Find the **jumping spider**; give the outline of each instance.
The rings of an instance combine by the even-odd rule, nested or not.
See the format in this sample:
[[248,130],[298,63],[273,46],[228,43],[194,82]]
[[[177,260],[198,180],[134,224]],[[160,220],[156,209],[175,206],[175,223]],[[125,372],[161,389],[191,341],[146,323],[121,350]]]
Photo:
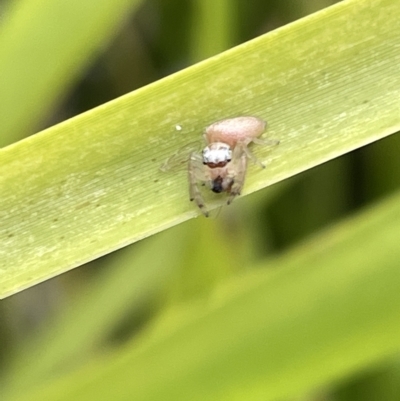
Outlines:
[[263,140],[258,138],[265,130],[267,123],[259,118],[251,116],[242,116],[216,122],[206,128],[204,136],[207,145],[203,150],[201,154],[194,152],[190,154],[188,169],[189,186],[190,200],[195,202],[205,216],[208,217],[208,212],[205,206],[203,198],[198,185],[199,182],[207,186],[215,193],[227,192],[229,194],[227,204],[230,204],[236,196],[240,195],[245,179],[248,158],[250,158],[264,168],[265,166],[255,158],[247,146],[251,143],[277,145],[280,141],[268,140]]

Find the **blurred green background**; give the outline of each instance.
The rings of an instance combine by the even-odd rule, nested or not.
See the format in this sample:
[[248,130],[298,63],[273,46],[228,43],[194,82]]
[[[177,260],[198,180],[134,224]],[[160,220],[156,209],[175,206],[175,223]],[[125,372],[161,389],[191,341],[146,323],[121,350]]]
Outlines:
[[[201,218],[188,222],[107,256],[4,300],[0,304],[0,381],[3,389],[18,387],[22,392],[51,380],[53,373],[73,371],[99,355],[142,337],[154,320],[176,305],[189,305],[208,296],[218,284],[247,271],[261,261],[279,255],[323,229],[397,190],[400,182],[399,136],[393,136],[322,165],[236,202],[210,219]],[[86,61],[71,65],[71,76],[62,76],[63,82],[54,84],[58,91],[47,98],[41,110],[11,134],[7,132],[1,140],[6,145],[152,82],[201,60],[335,3],[327,0],[144,0],[140,2],[125,2],[123,14],[115,17],[114,24]],[[390,361],[361,372],[327,388],[320,389],[301,400],[399,400],[399,363],[395,358]],[[15,12],[18,1],[4,1],[0,2],[0,24],[4,24]]]

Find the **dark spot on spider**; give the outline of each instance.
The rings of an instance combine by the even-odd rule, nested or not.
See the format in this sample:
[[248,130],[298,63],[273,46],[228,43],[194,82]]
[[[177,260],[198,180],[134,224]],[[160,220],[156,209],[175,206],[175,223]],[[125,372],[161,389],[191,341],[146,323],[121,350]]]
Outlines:
[[213,180],[212,184],[212,188],[211,188],[213,192],[218,193],[224,192],[223,191],[223,185],[222,187],[223,178],[220,176],[219,176],[214,180]]

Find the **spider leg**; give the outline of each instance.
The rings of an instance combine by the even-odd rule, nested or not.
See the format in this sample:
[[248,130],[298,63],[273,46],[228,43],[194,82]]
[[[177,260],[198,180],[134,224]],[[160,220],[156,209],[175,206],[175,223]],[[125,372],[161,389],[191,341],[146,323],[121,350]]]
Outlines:
[[227,202],[228,206],[233,201],[236,196],[240,195],[242,189],[245,181],[245,177],[247,168],[247,151],[246,153],[247,146],[243,144],[238,144],[235,148],[233,157],[235,173],[234,177],[232,179],[233,182]]
[[230,204],[236,196],[240,195],[242,189],[244,184],[247,167],[247,160],[250,159],[256,164],[260,165],[263,169],[265,166],[251,151],[248,146],[252,142],[260,145],[264,145],[275,146],[279,144],[279,140],[253,138],[249,141],[241,142],[237,144],[234,150],[233,158],[233,170],[232,179],[233,183],[230,192],[227,203]]
[[251,141],[258,145],[269,146],[275,146],[279,145],[280,141],[279,140],[263,138],[256,138],[258,137],[254,138]]
[[244,147],[243,145],[243,151],[247,158],[252,160],[254,164],[256,164],[260,166],[260,167],[264,169],[266,167],[265,164],[260,161],[253,153],[248,147],[246,144]]
[[[265,164],[260,161],[252,152],[248,147],[248,144],[244,143],[246,144],[243,144],[243,149],[246,154],[246,156],[250,159],[256,164],[257,164],[262,168],[266,168]],[[277,146],[280,142],[279,140],[267,139],[256,138],[252,138],[251,142],[253,142],[258,145],[269,146]]]
[[205,182],[206,180],[202,163],[202,159],[200,155],[196,153],[192,153],[189,158],[188,171],[190,201],[195,201],[195,202],[205,216],[208,217],[209,213],[205,206],[204,200],[198,185],[199,181]]

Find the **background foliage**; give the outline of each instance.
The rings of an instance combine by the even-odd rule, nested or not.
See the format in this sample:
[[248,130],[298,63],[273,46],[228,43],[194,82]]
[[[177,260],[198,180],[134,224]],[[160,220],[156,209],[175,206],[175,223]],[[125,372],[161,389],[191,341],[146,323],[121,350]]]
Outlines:
[[[398,330],[398,300],[397,203],[399,180],[398,136],[394,135],[245,198],[222,210],[217,218],[193,220],[100,259],[0,302],[0,339],[1,387],[8,399],[132,399],[132,393],[139,399],[179,399],[195,392],[191,399],[279,399],[341,400],[396,400],[399,394]],[[19,85],[3,92],[2,109],[19,110],[22,114],[17,126],[7,126],[8,113],[2,113],[2,140],[4,145],[83,112],[208,57],[331,4],[327,1],[277,1],[147,0],[97,3],[98,22],[74,21],[74,37],[67,36],[66,45],[54,47],[62,61],[53,74],[39,72],[46,54],[37,55],[38,66],[31,78],[22,70]],[[14,2],[1,3],[2,25],[15,17],[15,25],[27,22]],[[4,46],[0,55],[0,67],[11,70],[16,58]],[[44,41],[50,28],[40,21],[30,27]],[[49,5],[45,0],[30,3],[30,16]],[[20,66],[31,57],[27,49],[15,49]],[[75,9],[74,16],[92,15],[94,10]],[[224,368],[230,379],[217,376]],[[157,394],[157,387],[167,389],[165,394]],[[235,336],[224,337],[228,328]],[[28,86],[32,96],[23,96]],[[62,28],[58,41],[66,37]],[[29,81],[35,81],[37,87],[30,88]],[[380,204],[374,208],[365,210],[371,204]],[[198,343],[192,339],[200,332]],[[248,312],[259,304],[253,315]]]

